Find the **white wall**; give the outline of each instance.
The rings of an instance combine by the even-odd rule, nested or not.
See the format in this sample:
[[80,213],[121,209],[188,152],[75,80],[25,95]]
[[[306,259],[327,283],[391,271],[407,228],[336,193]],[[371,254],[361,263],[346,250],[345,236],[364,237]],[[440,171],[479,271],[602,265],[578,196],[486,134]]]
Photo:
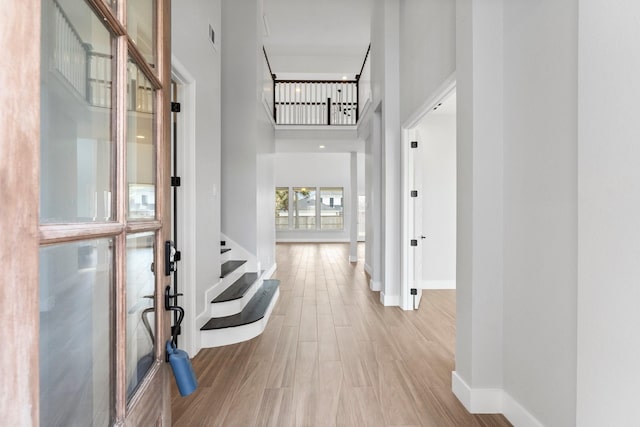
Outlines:
[[[502,108],[502,0],[493,0],[481,3],[468,0],[459,0],[457,4],[456,30],[457,34],[456,55],[457,138],[457,262],[456,375],[470,387],[471,391],[500,389],[502,385],[503,355],[502,329],[503,193],[502,159],[503,153]],[[487,409],[474,407],[476,402],[461,400],[473,411]]]
[[[400,0],[375,0],[372,15],[371,54],[371,70],[373,109],[381,111],[381,148],[380,155],[382,168],[379,170],[382,175],[380,203],[382,207],[381,224],[381,235],[378,241],[381,246],[381,264],[379,269],[381,277],[381,302],[385,305],[399,305],[400,293],[400,234],[400,185],[400,83],[398,77],[400,73]],[[373,265],[374,272],[378,267]],[[378,163],[375,158],[373,163]]]
[[577,425],[587,427],[607,425],[636,426],[640,417],[638,398],[640,343],[638,339],[640,288],[637,281],[640,277],[640,230],[638,216],[640,205],[640,169],[637,162],[640,157],[640,109],[637,86],[640,64],[638,52],[640,3],[633,0],[610,2],[599,0],[579,0],[579,75],[578,94],[580,115],[578,122],[579,149],[578,154],[578,213],[577,390]]
[[455,114],[428,113],[416,129],[419,136],[419,159],[416,167],[420,168],[422,179],[419,196],[422,202],[422,233],[427,238],[422,241],[422,274],[419,286],[430,288],[455,287],[456,261],[456,119]]
[[[286,231],[280,230],[276,232],[278,241],[336,241],[345,242],[349,241],[351,211],[350,166],[350,153],[277,153],[275,157],[275,187],[296,187],[300,186],[315,187],[344,187],[344,229],[339,231],[327,230],[294,230]],[[270,193],[274,194],[274,187]]]
[[455,49],[456,39],[456,2],[449,0],[402,0],[400,4],[400,72],[401,113],[400,118],[402,123],[426,101],[447,77],[451,75],[456,69],[456,53]]
[[196,254],[183,252],[183,258],[196,257],[195,283],[197,311],[199,313],[205,308],[204,291],[219,280],[220,267],[218,245],[220,234],[220,196],[214,196],[213,189],[220,189],[220,148],[221,144],[220,131],[221,125],[220,92],[221,62],[220,51],[214,50],[208,39],[208,27],[211,23],[219,32],[221,25],[221,0],[185,0],[172,3],[172,54],[195,80],[191,83],[196,87],[195,112],[195,138],[189,143],[195,143],[195,182],[182,181],[183,186],[195,185],[197,198],[196,203]]
[[575,425],[576,362],[577,176],[577,1],[548,1],[533,3],[527,0],[504,1],[504,331],[504,389],[543,424],[551,426]]
[[273,230],[274,199],[273,194],[274,182],[273,167],[275,140],[274,130],[262,102],[263,80],[262,31],[261,27],[262,13],[259,3],[255,0],[240,0],[222,3],[223,21],[221,39],[222,47],[222,98],[224,107],[222,113],[222,232],[249,252],[256,255],[262,269],[269,269],[275,261],[275,234]]

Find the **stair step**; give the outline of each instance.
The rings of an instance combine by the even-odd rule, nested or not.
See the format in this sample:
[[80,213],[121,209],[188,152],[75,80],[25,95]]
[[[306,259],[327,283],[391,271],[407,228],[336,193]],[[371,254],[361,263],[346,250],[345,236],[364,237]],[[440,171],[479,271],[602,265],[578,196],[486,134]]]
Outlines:
[[229,248],[221,248],[220,253],[223,254],[228,252],[232,250]]
[[278,289],[280,282],[279,280],[264,280],[262,286],[243,310],[239,313],[234,315],[223,317],[210,319],[200,330],[210,330],[221,329],[245,325],[256,322],[264,317],[273,297]]
[[248,289],[255,283],[258,278],[258,273],[246,273],[237,280],[223,292],[212,301],[212,303],[218,303],[230,301],[239,299],[243,297]]
[[246,260],[230,260],[222,264],[221,269],[221,273],[220,278],[223,278],[227,276],[241,266],[246,263]]

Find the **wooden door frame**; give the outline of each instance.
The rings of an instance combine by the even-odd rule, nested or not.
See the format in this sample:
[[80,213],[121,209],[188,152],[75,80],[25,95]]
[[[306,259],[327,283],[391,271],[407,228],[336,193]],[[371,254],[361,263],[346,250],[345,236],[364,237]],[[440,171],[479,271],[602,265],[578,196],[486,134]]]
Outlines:
[[0,255],[4,265],[0,289],[0,299],[3,303],[1,318],[3,319],[3,349],[0,353],[0,364],[3,368],[3,378],[0,382],[0,412],[5,425],[39,425],[39,371],[38,367],[39,291],[38,261],[39,245],[39,176],[40,112],[40,0],[25,0],[18,2],[8,0],[1,3],[3,14],[3,24],[0,30],[0,49],[3,53],[5,60],[0,68],[0,103],[5,107],[0,117],[0,199],[2,206],[0,225],[3,237],[0,246]]

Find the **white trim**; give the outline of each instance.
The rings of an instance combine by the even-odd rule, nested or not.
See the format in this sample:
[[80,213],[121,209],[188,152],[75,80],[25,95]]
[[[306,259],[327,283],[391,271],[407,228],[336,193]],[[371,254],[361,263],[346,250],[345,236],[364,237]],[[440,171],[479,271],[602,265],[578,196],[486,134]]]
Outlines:
[[372,276],[372,271],[371,267],[367,264],[365,262],[364,266],[364,270],[371,278]]
[[500,388],[473,389],[460,377],[456,371],[452,371],[452,391],[469,412],[474,414],[493,413],[502,413],[515,427],[544,427],[542,423],[538,420],[506,392]]
[[349,261],[350,263],[354,263],[358,261],[358,257],[356,256],[351,256],[350,254],[349,259]]
[[521,427],[544,427],[544,425],[529,412],[518,402],[507,393],[503,391],[503,414],[514,426]]
[[416,282],[417,287],[421,289],[441,290],[445,290],[456,289],[456,280],[422,280]]
[[200,331],[201,335],[201,343],[203,348],[207,348],[216,347],[233,344],[249,340],[261,334],[264,330],[267,324],[273,309],[279,297],[279,289],[278,287],[263,318],[256,322],[246,325],[221,329],[213,330]]
[[471,389],[465,381],[460,377],[456,371],[452,371],[452,391],[470,413],[479,414],[483,414],[502,413],[502,403],[503,389]]
[[386,295],[382,290],[380,293],[380,300],[383,306],[399,306],[400,304],[400,297],[397,295]]
[[261,279],[264,280],[271,278],[277,268],[277,263],[275,263],[261,275]]
[[440,102],[450,94],[456,87],[456,76],[454,71],[443,82],[423,104],[415,110],[413,114],[402,124],[402,129],[409,129],[417,126],[424,117]]
[[218,282],[209,288],[205,291],[204,302],[205,303],[204,310],[197,315],[196,320],[196,327],[198,331],[210,318],[210,309],[211,301],[216,297],[214,296],[221,293],[223,289],[223,281],[219,280]]
[[183,328],[184,340],[182,346],[192,357],[200,350],[196,310],[196,288],[195,284],[196,266],[196,203],[195,184],[196,158],[195,153],[196,139],[196,80],[176,57],[172,55],[171,62],[172,78],[182,87],[179,96],[182,107],[182,111],[179,117],[179,138],[183,143],[179,144],[178,167],[184,184],[181,191],[182,201],[178,206],[180,220],[177,225],[179,235],[181,239],[178,243],[183,253],[192,254],[181,261],[178,270],[178,280],[182,288],[185,317],[183,321]]
[[370,279],[369,284],[370,290],[373,291],[381,291],[382,289],[382,283],[379,281],[375,281],[372,279]]

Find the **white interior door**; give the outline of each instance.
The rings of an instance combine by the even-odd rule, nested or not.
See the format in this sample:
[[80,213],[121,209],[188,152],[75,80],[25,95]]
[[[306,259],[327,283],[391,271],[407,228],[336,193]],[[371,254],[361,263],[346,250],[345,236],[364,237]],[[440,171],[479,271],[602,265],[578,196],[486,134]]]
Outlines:
[[414,309],[418,309],[422,296],[422,288],[421,284],[423,273],[423,248],[426,237],[423,232],[423,184],[422,164],[421,159],[423,150],[419,132],[414,130],[410,135],[411,137],[409,153],[409,189],[410,193],[409,206],[409,234],[410,238],[409,247],[409,283],[410,293]]

